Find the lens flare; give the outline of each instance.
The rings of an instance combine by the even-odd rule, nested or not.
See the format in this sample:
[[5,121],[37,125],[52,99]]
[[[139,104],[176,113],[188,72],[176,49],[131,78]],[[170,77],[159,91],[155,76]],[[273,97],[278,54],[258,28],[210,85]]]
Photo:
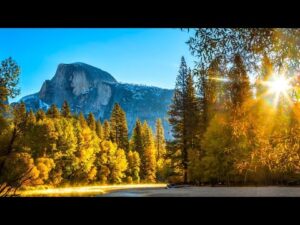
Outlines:
[[269,89],[271,93],[278,94],[282,94],[287,92],[291,87],[289,81],[289,80],[282,76],[275,78],[274,80],[269,82]]
[[291,101],[291,100],[289,96],[289,92],[292,88],[291,82],[291,78],[288,78],[283,75],[273,75],[268,81],[264,81],[263,84],[264,85],[268,88],[266,95],[273,96],[273,105],[276,106],[278,105],[280,98],[281,97],[283,97],[290,105]]
[[216,77],[211,77],[208,79],[213,80],[214,80],[222,82],[229,82],[230,80],[226,78]]

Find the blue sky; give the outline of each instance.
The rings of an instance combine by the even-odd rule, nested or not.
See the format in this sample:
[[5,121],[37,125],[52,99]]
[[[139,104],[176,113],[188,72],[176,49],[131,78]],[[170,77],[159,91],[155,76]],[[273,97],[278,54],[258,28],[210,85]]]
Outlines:
[[58,64],[62,63],[83,62],[97,67],[110,73],[120,82],[152,85],[165,88],[173,88],[174,86],[181,56],[185,56],[187,62],[190,67],[194,67],[194,59],[191,55],[187,44],[185,43],[191,34],[186,31],[178,29],[135,29],[131,28],[127,29],[110,29],[106,28],[98,29],[71,29],[67,28],[53,29],[33,29],[24,28],[20,29],[0,29],[0,59],[2,60],[10,56],[14,58],[21,67],[20,83],[21,93],[18,97],[9,101],[15,101],[23,96],[34,93],[39,91],[44,80],[51,79],[54,75]]

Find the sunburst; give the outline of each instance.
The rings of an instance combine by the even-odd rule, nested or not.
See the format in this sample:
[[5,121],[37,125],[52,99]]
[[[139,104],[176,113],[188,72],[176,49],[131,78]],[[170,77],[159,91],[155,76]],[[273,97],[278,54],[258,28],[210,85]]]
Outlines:
[[289,103],[291,103],[291,100],[289,96],[289,91],[292,90],[291,79],[292,78],[288,78],[284,75],[277,75],[275,74],[267,81],[262,82],[262,84],[266,86],[268,89],[265,95],[273,96],[273,105],[276,107],[278,104],[281,96],[282,97]]

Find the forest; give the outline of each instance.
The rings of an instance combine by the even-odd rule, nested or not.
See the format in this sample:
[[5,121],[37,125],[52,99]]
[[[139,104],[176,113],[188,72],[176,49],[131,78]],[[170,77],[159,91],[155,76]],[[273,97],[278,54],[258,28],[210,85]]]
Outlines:
[[20,185],[34,186],[41,185],[61,186],[68,185],[83,185],[95,183],[100,184],[137,183],[143,182],[152,183],[165,179],[165,169],[164,164],[165,146],[164,133],[160,118],[157,121],[155,135],[145,121],[137,120],[131,139],[129,140],[125,113],[118,104],[115,104],[109,121],[100,122],[95,120],[94,116],[91,112],[86,119],[81,112],[79,115],[72,115],[68,103],[64,102],[61,111],[54,104],[45,112],[41,109],[35,113],[32,111],[26,112],[26,108],[24,103],[17,104],[12,110],[11,116],[1,134],[1,147],[7,151],[6,158],[2,158],[1,182],[13,187]]
[[142,183],[168,182],[173,183],[187,183],[197,185],[252,185],[297,184],[300,180],[300,88],[299,60],[300,54],[300,29],[261,28],[202,28],[189,31],[191,36],[187,43],[191,53],[197,60],[193,69],[189,68],[183,56],[180,62],[172,101],[167,116],[172,129],[173,138],[165,141],[161,118],[157,118],[156,127],[154,132],[145,121],[137,120],[132,134],[129,138],[125,111],[116,103],[112,111],[110,120],[96,121],[92,112],[87,116],[81,114],[72,114],[66,100],[60,110],[53,104],[45,113],[42,109],[36,112],[28,111],[23,103],[8,105],[8,98],[19,94],[18,83],[20,68],[12,58],[3,60],[0,67],[0,195],[5,196],[23,186],[49,185],[53,186],[93,184]]

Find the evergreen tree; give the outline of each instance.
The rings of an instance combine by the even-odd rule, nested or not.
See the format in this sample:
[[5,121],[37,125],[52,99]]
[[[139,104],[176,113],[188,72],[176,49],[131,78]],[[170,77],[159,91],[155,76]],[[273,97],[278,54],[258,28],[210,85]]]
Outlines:
[[103,128],[101,123],[99,119],[96,123],[96,133],[101,140],[103,140],[104,136],[103,138],[104,135],[103,134]]
[[183,180],[185,183],[188,182],[188,167],[189,161],[188,152],[195,149],[197,145],[197,132],[199,121],[199,108],[195,92],[193,80],[191,73],[188,69],[184,58],[182,57],[178,76],[177,77],[176,84],[172,101],[169,112],[170,117],[169,121],[172,127],[173,134],[177,147],[181,152],[181,162],[183,170]]
[[[142,141],[144,148],[148,143],[149,145],[149,143],[145,141],[149,141],[149,139],[148,136],[146,140],[146,135],[149,135],[150,130],[148,129],[151,129],[148,124],[146,120],[144,120],[144,122],[142,124]],[[151,131],[152,133],[152,130]]]
[[116,103],[113,108],[110,120],[111,130],[110,129],[111,135],[111,140],[116,143],[117,143],[118,147],[119,147],[125,150],[128,150],[128,130],[127,125],[126,116],[125,112],[121,109],[120,105]]
[[115,143],[119,144],[119,137],[118,126],[120,117],[119,112],[120,114],[120,108],[119,104],[115,103],[111,113],[110,122],[110,133],[111,141]]
[[201,122],[200,126],[201,134],[205,134],[204,133],[210,121],[214,116],[216,112],[222,110],[224,101],[226,97],[224,94],[224,85],[227,81],[225,77],[226,69],[221,66],[222,59],[223,58],[219,57],[212,60],[207,70],[208,71],[198,71],[199,79],[197,84],[198,86],[199,100],[199,105],[201,113]]
[[188,109],[184,116],[185,118],[185,125],[187,128],[185,135],[186,133],[186,139],[189,151],[190,150],[194,150],[197,146],[198,148],[197,138],[199,137],[198,134],[198,129],[197,125],[199,124],[199,117],[200,115],[199,110],[199,106],[195,91],[193,78],[191,72],[187,75],[187,87],[185,95],[184,104],[186,109]]
[[87,123],[91,130],[95,131],[96,129],[96,123],[95,118],[93,114],[94,113],[90,113],[88,114]]
[[103,136],[104,140],[110,140],[110,125],[109,121],[105,120],[103,126]]
[[157,167],[157,180],[164,180],[166,176],[166,172],[168,161],[170,161],[171,160],[167,160],[166,149],[166,144],[164,134],[164,129],[162,125],[161,119],[157,119],[156,122],[155,144],[156,153]]
[[48,110],[46,114],[49,118],[58,118],[60,117],[60,113],[56,105],[54,104],[52,104]]
[[157,119],[156,122],[156,126],[155,141],[155,145],[157,153],[156,156],[157,160],[158,160],[165,157],[166,152],[166,147],[164,133],[164,129],[162,125],[161,119]]
[[155,182],[156,180],[156,169],[157,171],[156,162],[156,156],[155,145],[153,135],[151,129],[148,125],[146,121],[145,121],[143,125],[143,136],[142,134],[143,141],[143,153],[141,162],[142,164],[142,169],[141,174],[143,179],[147,182]]
[[129,149],[128,132],[128,128],[127,124],[126,115],[125,111],[123,111],[120,107],[120,119],[119,124],[120,130],[119,128],[120,136],[120,141],[119,146],[126,151],[130,150]]
[[14,125],[16,129],[20,132],[23,132],[25,127],[27,115],[26,111],[26,107],[24,103],[25,102],[21,102],[21,103],[16,105],[13,110],[14,121]]
[[72,116],[71,111],[69,105],[67,101],[64,101],[63,106],[62,104],[61,112],[62,116],[66,118],[70,118]]
[[26,124],[30,126],[30,125],[34,125],[36,122],[36,117],[33,111],[31,110],[27,113]]
[[36,112],[36,119],[37,121],[42,120],[44,120],[46,117],[46,115],[44,111],[40,109]]
[[235,55],[233,66],[229,72],[228,76],[229,80],[227,84],[227,88],[228,104],[229,108],[234,109],[240,108],[245,101],[250,99],[252,95],[251,90],[249,78],[246,72],[246,69],[243,62],[241,57],[239,55]]
[[85,127],[88,126],[84,116],[82,112],[81,111],[78,117],[78,120],[80,124],[81,127]]
[[143,140],[142,125],[140,120],[138,118],[136,121],[135,127],[134,127],[132,136],[131,141],[131,150],[133,151],[137,151],[142,158],[143,154],[144,146]]

